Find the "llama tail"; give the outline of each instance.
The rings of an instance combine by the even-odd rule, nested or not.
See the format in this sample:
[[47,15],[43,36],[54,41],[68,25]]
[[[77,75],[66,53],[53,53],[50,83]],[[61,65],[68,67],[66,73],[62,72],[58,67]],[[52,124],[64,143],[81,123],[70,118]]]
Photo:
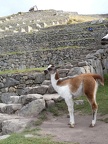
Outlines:
[[100,80],[100,84],[104,86],[104,78],[97,74],[93,74],[92,77],[96,80]]

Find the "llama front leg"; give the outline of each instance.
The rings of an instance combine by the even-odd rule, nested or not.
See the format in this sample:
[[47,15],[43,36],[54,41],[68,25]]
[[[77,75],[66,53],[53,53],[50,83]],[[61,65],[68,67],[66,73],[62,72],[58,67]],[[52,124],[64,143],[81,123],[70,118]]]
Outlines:
[[65,99],[66,104],[67,104],[70,117],[70,127],[73,128],[74,128],[75,123],[74,118],[74,103],[72,99],[73,98],[68,98],[70,99]]

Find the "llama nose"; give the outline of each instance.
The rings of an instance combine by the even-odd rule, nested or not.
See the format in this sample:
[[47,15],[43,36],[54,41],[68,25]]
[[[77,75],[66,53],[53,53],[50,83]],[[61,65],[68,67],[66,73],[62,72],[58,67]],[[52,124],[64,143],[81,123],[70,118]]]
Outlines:
[[44,73],[45,75],[48,74],[48,70],[44,70]]

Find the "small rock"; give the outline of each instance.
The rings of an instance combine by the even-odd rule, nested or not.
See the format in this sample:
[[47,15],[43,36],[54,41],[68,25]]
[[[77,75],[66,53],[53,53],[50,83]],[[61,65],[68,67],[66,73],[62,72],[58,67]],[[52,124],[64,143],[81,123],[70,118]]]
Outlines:
[[48,101],[48,100],[61,101],[63,99],[60,97],[61,96],[57,94],[57,93],[55,94],[47,94],[43,95],[44,100]]
[[48,100],[47,102],[46,100],[46,105],[48,108],[54,106],[55,104],[54,100]]
[[6,139],[7,138],[11,136],[9,135],[2,135],[1,137],[0,135],[0,140]]
[[83,105],[84,104],[84,100],[76,100],[73,102],[77,105]]

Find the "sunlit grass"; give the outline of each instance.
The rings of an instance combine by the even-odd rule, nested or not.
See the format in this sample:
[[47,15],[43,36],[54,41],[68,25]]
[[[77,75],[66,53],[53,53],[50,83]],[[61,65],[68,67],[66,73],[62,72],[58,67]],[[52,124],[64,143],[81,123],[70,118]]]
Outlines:
[[99,19],[98,18],[90,16],[86,16],[82,15],[83,16],[79,15],[81,16],[77,15],[74,15],[76,16],[70,16],[68,20],[67,24],[73,24],[80,23],[87,22],[95,20]]

